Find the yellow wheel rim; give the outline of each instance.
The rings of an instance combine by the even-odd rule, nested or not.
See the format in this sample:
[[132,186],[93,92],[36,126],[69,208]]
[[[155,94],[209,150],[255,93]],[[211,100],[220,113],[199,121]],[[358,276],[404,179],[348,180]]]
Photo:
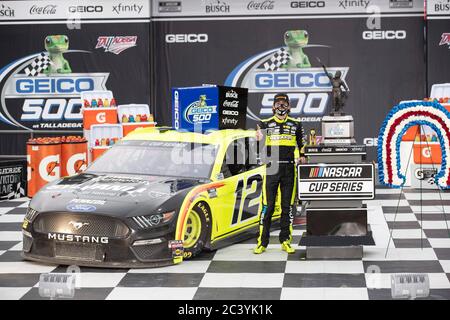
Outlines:
[[198,240],[200,236],[201,232],[201,221],[200,217],[197,212],[193,211],[195,210],[190,210],[186,225],[185,231],[184,234],[184,242],[183,246],[186,248],[190,248],[193,247]]

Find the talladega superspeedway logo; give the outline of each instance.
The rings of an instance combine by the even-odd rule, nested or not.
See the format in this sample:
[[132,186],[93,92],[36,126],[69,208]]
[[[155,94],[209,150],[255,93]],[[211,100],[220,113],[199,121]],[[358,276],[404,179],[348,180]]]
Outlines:
[[[48,51],[36,53],[17,60],[4,67],[0,71],[0,122],[1,122],[19,129],[45,130],[52,129],[82,129],[82,121],[80,93],[84,91],[101,90],[107,90],[105,85],[110,73],[72,73],[69,63],[56,50],[52,52],[52,48],[58,44],[56,36],[49,36],[49,41],[56,41],[52,43],[46,43],[46,50],[48,44]],[[89,53],[88,51],[78,50],[66,50],[65,53]]]
[[[329,94],[332,88],[329,79],[321,67],[312,67],[308,55],[302,49],[313,47],[325,48],[329,46],[308,44],[308,33],[304,30],[292,30],[285,33],[284,38],[285,46],[272,49],[253,56],[239,64],[228,76],[225,82],[225,86],[244,87],[249,88],[249,108],[247,112],[247,117],[256,121],[272,115],[272,104],[274,94],[278,92],[288,93],[291,101],[291,116],[298,117],[305,122],[319,122],[329,107]],[[341,78],[344,82],[350,67],[330,67],[326,69],[333,74],[340,69],[342,74]]]
[[191,124],[204,123],[208,123],[211,119],[213,114],[217,113],[217,106],[208,106],[206,101],[207,101],[206,95],[200,95],[199,100],[192,103],[187,107],[184,114],[184,120]]

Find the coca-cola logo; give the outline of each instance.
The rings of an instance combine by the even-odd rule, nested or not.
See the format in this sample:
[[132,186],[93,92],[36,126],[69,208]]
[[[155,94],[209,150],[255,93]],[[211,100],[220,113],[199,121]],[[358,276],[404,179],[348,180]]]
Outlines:
[[57,5],[51,5],[41,6],[33,5],[30,9],[30,14],[33,15],[52,15],[56,14],[56,11]]
[[226,107],[238,108],[239,106],[239,101],[235,100],[237,101],[230,101],[226,100],[223,102],[223,106]]
[[247,8],[249,10],[270,10],[274,9],[274,2],[276,2],[271,0],[257,1],[253,1],[253,0],[248,3]]

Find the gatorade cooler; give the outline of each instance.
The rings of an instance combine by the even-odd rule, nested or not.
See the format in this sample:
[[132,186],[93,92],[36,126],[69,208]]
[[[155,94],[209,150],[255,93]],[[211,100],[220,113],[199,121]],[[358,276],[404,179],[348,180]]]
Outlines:
[[74,175],[83,171],[87,168],[87,160],[88,148],[86,139],[79,137],[67,137],[61,145],[61,177]]
[[419,143],[414,143],[414,164],[442,164],[442,154],[440,144],[435,142],[423,142]]
[[[98,105],[95,107],[85,107],[84,105],[82,109],[83,113],[83,126],[85,130],[90,130],[91,126],[97,124],[117,124],[117,106],[111,107],[106,107]],[[83,102],[87,100],[90,104],[94,99],[96,102],[102,101],[102,105],[107,98],[109,102],[113,100],[113,95],[111,91],[85,91],[81,93],[81,99]]]
[[[138,128],[155,127],[156,124],[153,120],[153,116],[150,112],[149,106],[145,104],[130,104],[126,105],[118,105],[118,119],[122,126],[123,132],[123,136],[125,136],[129,133]],[[132,115],[133,119],[133,122],[129,122]]]
[[29,197],[33,197],[36,192],[37,192],[45,185],[49,182],[56,180],[60,178],[60,165],[61,143],[60,138],[38,138],[32,140],[27,143],[27,157],[29,161],[28,194]]
[[402,141],[413,141],[417,140],[414,138],[419,135],[420,135],[420,127],[418,126],[413,126],[409,128],[403,136],[402,139]]

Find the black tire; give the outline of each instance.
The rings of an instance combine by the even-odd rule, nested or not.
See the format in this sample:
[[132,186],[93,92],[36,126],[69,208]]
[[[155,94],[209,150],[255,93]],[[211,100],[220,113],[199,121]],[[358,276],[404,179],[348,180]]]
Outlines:
[[195,204],[192,210],[197,214],[200,219],[201,223],[201,227],[200,234],[197,240],[193,245],[188,248],[184,248],[184,259],[190,259],[194,257],[199,255],[203,250],[206,244],[210,237],[211,227],[211,217],[209,208],[204,202],[200,202]]

